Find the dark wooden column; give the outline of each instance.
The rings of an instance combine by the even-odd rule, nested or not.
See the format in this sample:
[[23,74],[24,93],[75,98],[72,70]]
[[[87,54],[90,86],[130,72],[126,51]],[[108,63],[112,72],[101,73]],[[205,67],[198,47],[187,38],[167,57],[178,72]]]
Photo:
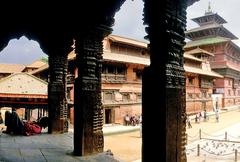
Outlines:
[[49,120],[50,118],[48,132],[51,133],[61,133],[66,132],[68,131],[67,118],[67,111],[66,90],[66,84],[67,64],[67,57],[68,51],[66,51],[62,49],[63,50],[57,50],[52,52],[49,56],[49,77],[48,92],[48,96]]
[[149,44],[150,50],[150,59],[151,63],[149,67],[144,70],[143,81],[143,157],[143,161],[146,162],[153,158],[157,161],[176,162],[182,162],[186,161],[185,146],[186,142],[185,127],[186,110],[185,101],[185,81],[183,63],[183,50],[185,35],[184,33],[186,25],[186,14],[187,0],[164,0],[160,1],[150,0],[145,0],[144,9],[144,23],[149,26],[146,27],[147,37],[151,43]]
[[75,79],[74,88],[74,154],[80,156],[93,154],[103,152],[104,143],[103,134],[102,127],[103,129],[103,110],[101,100],[101,78],[102,60],[103,46],[102,41],[105,35],[110,33],[112,29],[105,26],[100,26],[95,28],[78,38],[76,38],[75,45],[76,59],[78,70],[78,78]]

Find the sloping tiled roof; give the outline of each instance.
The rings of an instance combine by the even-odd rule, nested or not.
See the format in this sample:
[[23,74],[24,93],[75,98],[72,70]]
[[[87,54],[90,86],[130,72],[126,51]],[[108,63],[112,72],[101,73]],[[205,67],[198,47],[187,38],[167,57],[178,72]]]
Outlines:
[[192,41],[188,42],[187,43],[184,47],[185,48],[195,47],[198,46],[207,45],[220,43],[230,41],[230,40],[229,38],[219,37],[216,37],[212,38],[207,38],[199,40]]
[[[122,62],[129,63],[141,64],[145,65],[149,65],[150,63],[150,59],[148,58],[141,57],[129,55],[121,54],[117,53],[113,53],[105,51],[104,50],[103,56],[103,60],[112,61]],[[68,60],[72,60],[76,58],[76,54],[73,52],[71,52],[68,56]],[[31,73],[32,74],[36,73],[37,70],[36,70]]]
[[184,58],[190,59],[193,60],[200,62],[204,61],[191,55],[186,53],[184,53]]
[[0,80],[0,93],[15,94],[36,94],[47,95],[48,83],[32,75],[25,73],[17,73],[13,74]]
[[[43,71],[49,68],[49,66],[46,62],[45,64],[42,64],[44,65],[35,70],[28,73],[29,74],[35,74]],[[72,51],[68,54],[68,61],[74,60],[76,57],[76,53],[75,55],[74,50]]]
[[26,67],[33,68],[38,68],[46,64],[44,61],[40,60],[37,60],[32,63],[26,66]]
[[0,73],[11,73],[22,72],[22,71],[25,67],[25,65],[21,64],[0,64]]
[[211,12],[206,12],[205,15],[201,16],[202,17],[193,18],[192,20],[197,23],[199,24],[203,22],[201,21],[207,17],[208,19],[209,17],[211,21],[215,20],[213,21],[219,24],[223,24],[228,22],[220,16],[218,15],[220,14],[214,13],[210,11]]
[[185,32],[186,34],[194,32],[196,32],[208,29],[217,28],[221,27],[223,25],[217,24],[209,24],[207,25],[206,25],[198,27],[188,30]]
[[111,41],[116,42],[127,44],[128,44],[141,47],[143,48],[147,48],[147,43],[142,41],[136,40],[129,38],[119,36],[115,35],[110,35],[106,38],[109,38]]
[[[209,25],[205,25],[195,28],[194,28],[185,32],[186,34],[186,38],[193,39],[191,36],[192,33],[199,33],[200,31],[210,31],[208,30],[215,31],[214,33],[221,37],[225,37],[231,39],[238,39],[235,35],[225,28],[223,25],[219,24],[207,24]],[[205,36],[208,36],[207,32],[205,34]]]
[[29,74],[36,74],[45,70],[49,68],[49,66],[50,65],[46,64],[41,67],[28,73]]
[[209,71],[198,68],[191,67],[187,66],[184,65],[184,70],[187,72],[196,73],[202,75],[210,76],[214,77],[223,78],[223,76],[213,71]]
[[192,50],[184,52],[187,54],[191,54],[189,55],[193,54],[197,54],[202,53],[212,56],[214,56],[214,54],[202,49],[198,47]]
[[130,63],[139,64],[146,65],[150,65],[150,59],[148,58],[139,57],[130,55],[126,55],[117,53],[104,52],[103,55],[103,60],[114,61],[121,62]]

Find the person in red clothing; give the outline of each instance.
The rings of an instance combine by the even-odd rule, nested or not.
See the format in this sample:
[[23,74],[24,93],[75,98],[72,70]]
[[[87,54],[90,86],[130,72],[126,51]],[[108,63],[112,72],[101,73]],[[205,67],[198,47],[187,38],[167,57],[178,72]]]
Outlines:
[[24,134],[28,136],[30,135],[39,134],[41,133],[42,129],[42,128],[46,128],[48,125],[48,117],[43,117],[38,120],[39,121],[33,122],[30,121],[24,122]]
[[48,117],[43,117],[36,121],[31,122],[31,121],[24,122],[21,120],[16,112],[16,111],[12,110],[14,111],[11,113],[8,111],[6,112],[5,117],[5,125],[7,126],[7,130],[4,132],[2,133],[5,133],[17,135],[27,135],[27,136],[36,134],[40,134],[42,129],[42,128],[46,128],[48,125]]

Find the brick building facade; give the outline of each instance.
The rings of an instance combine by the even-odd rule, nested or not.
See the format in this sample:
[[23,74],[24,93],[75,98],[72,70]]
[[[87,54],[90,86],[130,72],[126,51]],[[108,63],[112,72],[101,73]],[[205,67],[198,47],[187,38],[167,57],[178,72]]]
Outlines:
[[201,26],[190,30],[186,32],[186,37],[191,40],[186,44],[185,49],[187,51],[199,47],[214,54],[214,58],[213,56],[210,60],[211,69],[225,77],[221,78],[217,78],[214,82],[214,86],[213,93],[222,95],[222,99],[217,102],[217,107],[228,109],[229,108],[235,108],[240,106],[240,82],[239,84],[240,76],[240,49],[232,40],[236,39],[238,38],[222,25],[227,22],[220,16],[216,13],[214,13],[209,9],[204,16],[199,17],[191,19]]

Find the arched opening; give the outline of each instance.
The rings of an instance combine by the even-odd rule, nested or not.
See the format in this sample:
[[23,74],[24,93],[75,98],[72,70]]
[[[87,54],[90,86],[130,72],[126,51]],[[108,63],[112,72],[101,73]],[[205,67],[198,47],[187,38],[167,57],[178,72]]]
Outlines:
[[[145,140],[143,146],[144,160],[151,159],[152,155],[157,155],[164,158],[168,161],[186,161],[185,152],[185,146],[186,142],[185,135],[185,121],[186,117],[185,104],[185,82],[183,64],[183,52],[182,47],[184,44],[184,32],[186,16],[187,1],[161,1],[159,6],[156,2],[150,1],[145,1],[144,12],[145,15],[144,22],[149,25],[146,29],[148,35],[151,57],[151,62],[150,67],[145,69],[143,77],[143,110],[145,126],[143,128],[143,137]],[[80,70],[79,77],[75,79],[75,82],[80,83],[79,92],[73,92],[78,95],[75,99],[85,99],[80,103],[75,103],[81,110],[74,116],[81,118],[77,121],[79,125],[76,125],[76,134],[74,143],[76,147],[75,155],[86,155],[102,151],[103,147],[102,134],[102,115],[100,97],[101,93],[100,88],[100,71],[101,63],[97,60],[101,60],[102,48],[101,42],[103,36],[109,32],[112,21],[110,21],[113,12],[111,11],[114,7],[107,10],[110,16],[104,12],[101,12],[101,6],[98,12],[102,14],[96,23],[90,23],[91,29],[86,28],[79,34],[68,34],[69,38],[76,38],[77,64]],[[68,43],[64,46],[65,42],[57,41],[61,46],[54,46],[57,44],[51,44],[53,39],[45,39],[45,47],[53,47],[47,50],[50,51],[52,57],[58,57],[50,59],[50,68],[52,71],[52,84],[50,87],[52,94],[52,107],[58,107],[54,110],[59,113],[57,116],[57,124],[61,125],[59,129],[55,127],[57,131],[62,131],[62,124],[66,121],[61,117],[65,117],[64,111],[60,111],[63,106],[66,103],[64,99],[65,85],[66,65],[67,59],[65,54],[69,54],[69,49],[63,52],[64,49],[72,44]],[[152,133],[151,129],[146,126],[153,124],[159,124],[157,128],[162,131]],[[160,149],[153,150],[149,155],[145,149],[151,150],[153,142]],[[47,32],[45,27],[45,31],[40,34],[53,32],[55,28]],[[63,34],[56,38],[66,38],[67,36]],[[123,99],[128,100],[127,94]],[[106,26],[101,24],[98,22],[104,22]],[[152,111],[149,107],[154,109],[154,114]],[[58,36],[55,32],[53,36]],[[103,5],[111,4],[109,2]],[[148,133],[151,138],[147,137]],[[22,24],[21,28],[25,27]],[[59,32],[64,33],[64,31]]]
[[[40,49],[39,44],[35,41],[30,41],[24,36],[18,39],[13,39],[9,41],[8,45],[1,51],[0,56],[0,88],[1,86],[0,95],[1,93],[0,110],[5,123],[5,112],[7,111],[11,112],[15,109],[21,120],[28,121],[36,121],[43,116],[47,116],[48,112],[47,99],[47,80],[41,80],[30,74],[30,72],[35,70],[39,68],[47,63],[47,55]],[[4,131],[6,128],[4,126]]]
[[12,63],[29,64],[38,59],[42,57],[47,57],[47,56],[41,49],[39,45],[36,41],[30,40],[27,37],[23,36],[18,39],[14,39],[10,40],[8,44],[0,53],[0,59],[1,63]]

